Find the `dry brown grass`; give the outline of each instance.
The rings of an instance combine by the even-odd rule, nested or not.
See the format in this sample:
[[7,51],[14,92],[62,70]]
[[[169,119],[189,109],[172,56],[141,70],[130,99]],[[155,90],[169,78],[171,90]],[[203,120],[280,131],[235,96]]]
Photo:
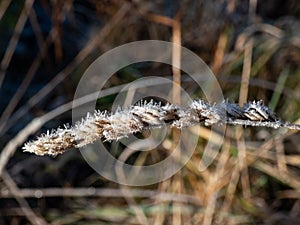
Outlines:
[[[198,168],[205,145],[212,131],[197,125],[192,131],[200,137],[195,153],[183,169],[171,178],[158,184],[140,188],[125,187],[106,180],[90,170],[75,150],[56,158],[40,158],[20,152],[20,146],[33,134],[41,133],[40,128],[55,127],[70,116],[63,113],[71,109],[71,104],[62,104],[70,101],[80,76],[89,63],[102,53],[116,46],[132,41],[148,39],[157,39],[180,43],[197,54],[210,65],[221,84],[224,96],[241,104],[248,100],[261,99],[283,119],[299,123],[300,59],[300,28],[295,9],[289,11],[289,17],[275,17],[271,20],[256,9],[257,0],[251,0],[246,4],[231,0],[224,3],[207,1],[200,3],[187,0],[173,6],[143,1],[96,1],[97,18],[102,22],[87,33],[79,51],[68,61],[49,77],[45,76],[47,83],[28,97],[26,90],[38,77],[38,69],[46,65],[59,64],[66,54],[63,48],[62,18],[67,17],[72,21],[78,15],[74,13],[75,1],[51,1],[53,11],[46,1],[41,1],[52,13],[53,26],[46,37],[40,34],[42,29],[32,7],[34,1],[26,0],[24,5],[20,4],[17,16],[11,15],[10,1],[0,1],[1,29],[11,29],[1,58],[0,87],[4,90],[8,78],[13,75],[11,67],[16,68],[14,54],[27,17],[32,25],[39,48],[39,54],[28,63],[24,61],[25,72],[17,89],[2,113],[0,120],[0,145],[3,149],[0,156],[1,179],[0,184],[1,207],[0,224],[153,224],[157,225],[170,224],[294,224],[300,223],[300,162],[299,133],[282,129],[227,127],[222,148],[213,162],[206,170],[200,172]],[[140,69],[140,73],[156,75],[171,73],[177,83],[183,87],[190,87],[194,85],[184,82],[178,70],[155,65]],[[149,155],[140,155],[135,162],[139,163],[152,157],[160,159],[172,150],[173,142],[179,134],[175,130],[164,142],[161,148]],[[106,85],[109,94],[117,93],[122,84],[134,79],[136,75],[117,74]],[[60,107],[46,108],[55,103],[60,95],[64,96]],[[104,107],[109,107],[114,98],[106,97]],[[181,55],[175,52],[172,60],[178,61]],[[58,123],[46,124],[55,118],[59,118]],[[218,133],[214,132],[214,140],[218,143]],[[264,5],[259,1],[258,8],[262,10]],[[178,99],[178,92],[174,92],[174,99]],[[202,98],[201,93],[197,93],[196,98]],[[21,128],[13,130],[19,123]]]

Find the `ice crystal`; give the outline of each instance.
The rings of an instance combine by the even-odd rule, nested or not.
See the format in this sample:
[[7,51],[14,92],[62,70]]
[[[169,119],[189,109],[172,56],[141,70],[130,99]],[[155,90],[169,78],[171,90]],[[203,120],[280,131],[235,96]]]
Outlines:
[[106,112],[96,111],[92,114],[88,113],[86,117],[72,127],[67,125],[42,135],[34,141],[27,142],[23,147],[24,151],[34,153],[38,155],[55,155],[60,154],[72,147],[78,148],[94,142],[101,138],[105,141],[117,140],[141,131],[144,129],[156,127],[157,128],[167,125],[173,127],[180,128],[188,127],[203,122],[205,126],[210,126],[216,124],[226,124],[250,126],[270,127],[276,129],[283,127],[290,129],[300,130],[300,125],[283,122],[275,116],[275,113],[260,101],[254,101],[246,103],[242,108],[236,104],[225,101],[221,103],[212,105],[200,99],[192,101],[189,106],[183,107],[171,104],[162,105],[153,101],[147,102],[142,102],[125,109],[118,108],[114,113],[110,114]]

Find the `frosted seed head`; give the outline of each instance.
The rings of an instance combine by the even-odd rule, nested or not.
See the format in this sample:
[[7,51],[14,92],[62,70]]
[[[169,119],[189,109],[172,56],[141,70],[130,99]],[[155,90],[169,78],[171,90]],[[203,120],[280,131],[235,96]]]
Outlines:
[[199,112],[205,111],[209,109],[210,109],[211,106],[209,105],[210,104],[201,99],[198,100],[196,100],[191,103],[190,107],[193,109],[197,110]]
[[191,103],[189,107],[184,107],[173,105],[168,103],[164,106],[151,100],[150,102],[141,102],[126,109],[122,109],[118,107],[114,114],[110,114],[97,110],[92,114],[89,113],[72,127],[67,124],[55,130],[48,131],[40,136],[34,141],[28,142],[21,148],[25,151],[34,153],[38,155],[55,155],[60,154],[72,147],[81,147],[96,141],[97,139],[102,138],[106,141],[117,140],[150,127],[160,127],[166,123],[174,127],[181,128],[191,126],[203,121],[206,126],[216,124],[227,124],[251,126],[262,126],[274,128],[284,127],[292,129],[300,130],[300,125],[291,124],[278,119],[273,111],[264,105],[262,101],[254,102],[256,101],[246,103],[242,108],[235,104],[225,101],[221,103],[212,105],[202,100],[196,100]]
[[255,101],[247,103],[243,106],[244,114],[248,119],[255,121],[270,121],[274,122],[278,120],[278,118],[276,117],[274,112],[266,106],[264,105],[262,100],[261,100],[257,102],[255,102]]

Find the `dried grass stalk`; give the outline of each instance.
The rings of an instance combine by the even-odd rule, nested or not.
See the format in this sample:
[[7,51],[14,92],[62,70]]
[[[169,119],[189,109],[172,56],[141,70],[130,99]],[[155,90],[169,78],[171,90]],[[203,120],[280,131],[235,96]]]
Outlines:
[[141,131],[148,128],[159,128],[166,125],[180,129],[186,127],[192,126],[197,124],[203,122],[205,126],[210,126],[216,124],[227,124],[251,126],[259,126],[275,128],[285,127],[289,129],[293,129],[300,130],[300,125],[283,122],[275,116],[274,112],[264,105],[262,101],[255,101],[246,103],[242,108],[236,104],[225,101],[221,103],[212,105],[202,100],[193,100],[189,106],[185,107],[169,104],[163,106],[159,103],[149,102],[144,102],[125,109],[118,108],[115,113],[111,114],[106,112],[96,111],[92,114],[88,113],[86,117],[81,122],[77,122],[73,127],[69,126],[65,126],[42,135],[34,141],[28,142],[22,147],[25,152],[31,152],[40,155],[55,155],[60,154],[72,147],[78,148],[94,142],[101,137],[105,141],[116,140]]

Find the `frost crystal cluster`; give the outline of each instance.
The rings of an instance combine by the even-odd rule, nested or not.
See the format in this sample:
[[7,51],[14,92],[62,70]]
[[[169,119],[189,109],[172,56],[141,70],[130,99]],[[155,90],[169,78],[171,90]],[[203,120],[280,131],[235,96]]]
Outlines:
[[101,138],[105,141],[116,140],[141,131],[148,128],[158,128],[166,125],[180,129],[202,123],[206,126],[210,126],[216,124],[227,124],[253,126],[261,126],[274,128],[287,127],[285,128],[300,130],[300,125],[283,122],[275,116],[274,112],[264,105],[262,101],[255,101],[246,103],[242,108],[236,104],[225,101],[218,104],[210,104],[202,100],[193,100],[189,106],[183,107],[171,104],[161,105],[160,103],[148,102],[143,102],[125,109],[118,108],[112,115],[105,112],[96,111],[92,114],[88,113],[86,117],[81,122],[77,122],[73,127],[67,126],[46,133],[37,138],[37,140],[26,143],[23,147],[24,151],[34,153],[38,155],[56,155],[62,153],[68,149],[73,147],[78,148],[94,142]]

